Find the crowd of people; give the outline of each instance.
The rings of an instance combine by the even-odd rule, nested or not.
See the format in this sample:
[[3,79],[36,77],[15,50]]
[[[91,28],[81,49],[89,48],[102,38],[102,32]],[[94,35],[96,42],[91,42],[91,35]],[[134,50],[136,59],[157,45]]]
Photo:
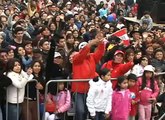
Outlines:
[[[150,120],[152,116],[161,117],[165,112],[165,80],[164,75],[159,73],[165,72],[165,28],[161,26],[154,26],[150,11],[143,11],[143,14],[138,22],[127,21],[124,17],[135,18],[138,14],[141,0],[108,0],[104,1],[100,0],[98,5],[95,0],[6,0],[2,0],[2,4],[0,4],[0,120],[37,120],[39,115],[41,120],[44,116],[44,120],[52,120],[56,119],[65,120],[70,118],[66,114],[73,106],[75,110],[74,120],[84,120],[89,117],[94,120],[103,120],[107,119],[118,120]],[[61,79],[79,79],[80,82],[67,82],[50,83],[48,87],[48,93],[45,99],[45,87],[47,82],[51,80],[59,80]],[[122,37],[118,37],[113,34],[125,28],[129,39],[126,44]],[[37,109],[38,94],[35,90],[39,91],[39,114],[38,116]],[[44,114],[44,101],[45,103],[46,112]],[[91,80],[85,83],[84,79]],[[33,78],[38,81],[32,81]]]

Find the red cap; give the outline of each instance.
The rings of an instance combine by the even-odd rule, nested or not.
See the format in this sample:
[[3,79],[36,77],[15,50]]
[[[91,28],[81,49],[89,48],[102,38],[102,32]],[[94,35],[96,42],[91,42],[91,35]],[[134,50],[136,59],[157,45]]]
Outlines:
[[113,55],[122,54],[124,55],[124,52],[120,50],[116,50],[115,54]]

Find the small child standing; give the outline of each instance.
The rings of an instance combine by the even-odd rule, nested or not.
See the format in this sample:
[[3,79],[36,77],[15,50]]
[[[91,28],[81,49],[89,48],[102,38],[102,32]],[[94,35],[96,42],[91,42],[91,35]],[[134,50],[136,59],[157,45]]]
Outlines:
[[131,94],[131,99],[132,97],[131,104],[131,110],[129,114],[129,120],[135,120],[135,117],[137,113],[137,109],[138,105],[137,107],[139,100],[139,89],[137,83],[136,85],[137,80],[137,76],[136,75],[131,73],[131,75],[130,73],[127,77],[128,81],[128,89],[130,90]]
[[156,101],[156,97],[158,96],[159,92],[159,88],[157,82],[154,78],[154,67],[152,65],[148,65],[144,67],[144,72],[142,77],[138,79],[138,82],[137,83],[140,89],[139,98],[140,96],[139,109],[139,120],[150,120],[151,118],[152,103]]
[[112,120],[128,120],[129,116],[129,113],[131,109],[131,94],[128,88],[128,81],[126,77],[124,76],[120,76],[122,77],[118,77],[117,80],[117,85],[115,91],[113,92],[112,99]]
[[58,88],[59,92],[58,91],[57,95],[54,96],[49,93],[47,98],[47,102],[49,103],[53,103],[52,106],[52,108],[50,107],[47,108],[53,109],[51,108],[55,109],[54,112],[51,110],[46,111],[45,116],[45,120],[54,120],[58,119],[59,120],[63,120],[65,119],[65,115],[64,113],[69,110],[69,109],[71,105],[71,98],[70,91],[65,88],[65,84],[63,82],[59,82],[58,84]]
[[109,118],[109,114],[111,110],[112,94],[113,90],[112,89],[112,84],[110,80],[110,71],[108,69],[104,68],[105,69],[101,69],[100,72],[99,77],[94,78],[94,79],[89,81],[90,87],[88,93],[87,100],[87,104],[86,102],[89,111],[92,118],[92,119],[97,120],[104,120],[108,118]]

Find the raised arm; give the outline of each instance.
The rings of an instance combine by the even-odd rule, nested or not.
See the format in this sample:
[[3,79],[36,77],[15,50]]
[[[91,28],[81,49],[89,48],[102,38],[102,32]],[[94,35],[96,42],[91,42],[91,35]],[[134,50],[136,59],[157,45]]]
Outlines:
[[95,62],[98,63],[103,56],[105,51],[105,46],[104,42],[100,42],[96,50],[93,55]]
[[132,62],[128,62],[125,64],[121,65],[120,69],[121,69],[122,74],[125,74],[127,72],[133,67],[134,63]]
[[98,43],[98,39],[94,39],[90,41],[86,46],[81,49],[80,49],[79,53],[74,56],[73,57],[73,63],[78,63],[76,64],[81,63],[82,63],[87,56],[90,52],[90,50],[91,46],[96,45]]

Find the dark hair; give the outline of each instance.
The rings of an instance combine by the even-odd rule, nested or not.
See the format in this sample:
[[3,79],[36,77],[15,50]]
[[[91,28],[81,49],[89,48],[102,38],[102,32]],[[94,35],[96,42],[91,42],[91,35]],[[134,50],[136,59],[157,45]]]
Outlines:
[[154,51],[154,55],[153,55],[155,59],[155,56],[157,52],[162,52],[164,58],[165,54],[164,56],[164,50],[160,48],[159,48]]
[[66,40],[72,38],[74,38],[72,33],[70,33],[66,35]]
[[134,50],[130,48],[126,50],[125,53],[125,57],[124,55],[125,59],[125,62],[130,62],[128,61],[128,57],[131,53],[135,54]]
[[[143,90],[146,86],[147,82],[146,77],[145,75],[147,71],[144,71],[143,75],[142,76],[142,83],[141,90]],[[150,80],[150,87],[154,93],[154,73],[152,71],[152,76]]]
[[119,85],[120,84],[125,80],[127,80],[127,77],[125,76],[121,76],[117,78],[116,90],[118,91],[122,90],[121,89]]
[[[102,68],[104,69],[101,69],[99,73],[99,74],[100,79],[102,75],[103,76],[107,75],[108,72],[110,72],[110,70],[106,68]],[[98,81],[98,76],[94,78],[93,81],[96,82]]]
[[[16,62],[20,63],[21,69],[22,69],[21,63],[19,59],[13,58],[12,58],[8,60],[6,67],[6,74],[7,76],[8,72],[14,71],[13,70],[15,63]],[[21,72],[21,71],[20,70],[20,72]]]
[[32,44],[32,41],[27,40],[23,43],[23,47],[24,47],[29,44]]
[[37,25],[37,24],[39,20],[38,18],[32,18],[30,21],[33,26]]
[[89,32],[91,39],[95,39],[96,35],[98,34],[98,30],[97,29],[93,29]]
[[48,26],[44,25],[42,25],[41,27],[40,25],[39,32],[40,33],[41,33],[47,29],[50,31],[50,28]]
[[13,34],[17,34],[19,31],[23,31],[25,30],[21,27],[15,27],[17,28],[13,29]]
[[38,44],[40,48],[45,42],[50,42],[46,39],[41,39]]
[[43,77],[43,65],[41,61],[39,60],[34,60],[31,65],[31,68],[33,68],[34,64],[38,62],[40,64],[41,68],[41,69],[38,75],[39,77]]
[[107,75],[108,72],[110,72],[110,70],[106,68],[104,68],[100,70],[99,75],[100,77],[103,76]]
[[57,25],[53,22],[50,22],[48,25],[49,30],[52,24],[54,24],[56,28],[54,29],[57,29]]
[[129,80],[131,79],[137,81],[137,76],[135,74],[131,73],[127,76],[128,81]]
[[0,59],[0,75],[2,75],[5,70],[5,65],[4,61]]
[[151,13],[148,11],[144,11],[143,15],[147,15],[146,14],[150,15]]
[[[58,82],[57,86],[57,88],[59,83],[63,83],[64,85],[64,86],[63,90],[60,90],[62,91],[66,91],[67,89],[66,90],[67,86],[67,82]],[[59,92],[60,92],[59,88],[56,93]]]
[[19,17],[18,13],[15,13],[12,18],[13,18],[13,21],[18,15]]
[[[77,32],[78,34],[78,38],[79,36],[79,31],[77,30],[73,30],[72,33]],[[74,37],[74,36],[73,35],[73,37]]]
[[140,65],[141,63],[143,59],[143,58],[147,58],[148,60],[148,64],[150,64],[150,58],[149,60],[148,56],[144,55],[141,57],[140,57],[139,61]]
[[8,52],[7,48],[2,48],[1,50],[0,48],[0,53],[4,53],[3,52],[7,53]]

